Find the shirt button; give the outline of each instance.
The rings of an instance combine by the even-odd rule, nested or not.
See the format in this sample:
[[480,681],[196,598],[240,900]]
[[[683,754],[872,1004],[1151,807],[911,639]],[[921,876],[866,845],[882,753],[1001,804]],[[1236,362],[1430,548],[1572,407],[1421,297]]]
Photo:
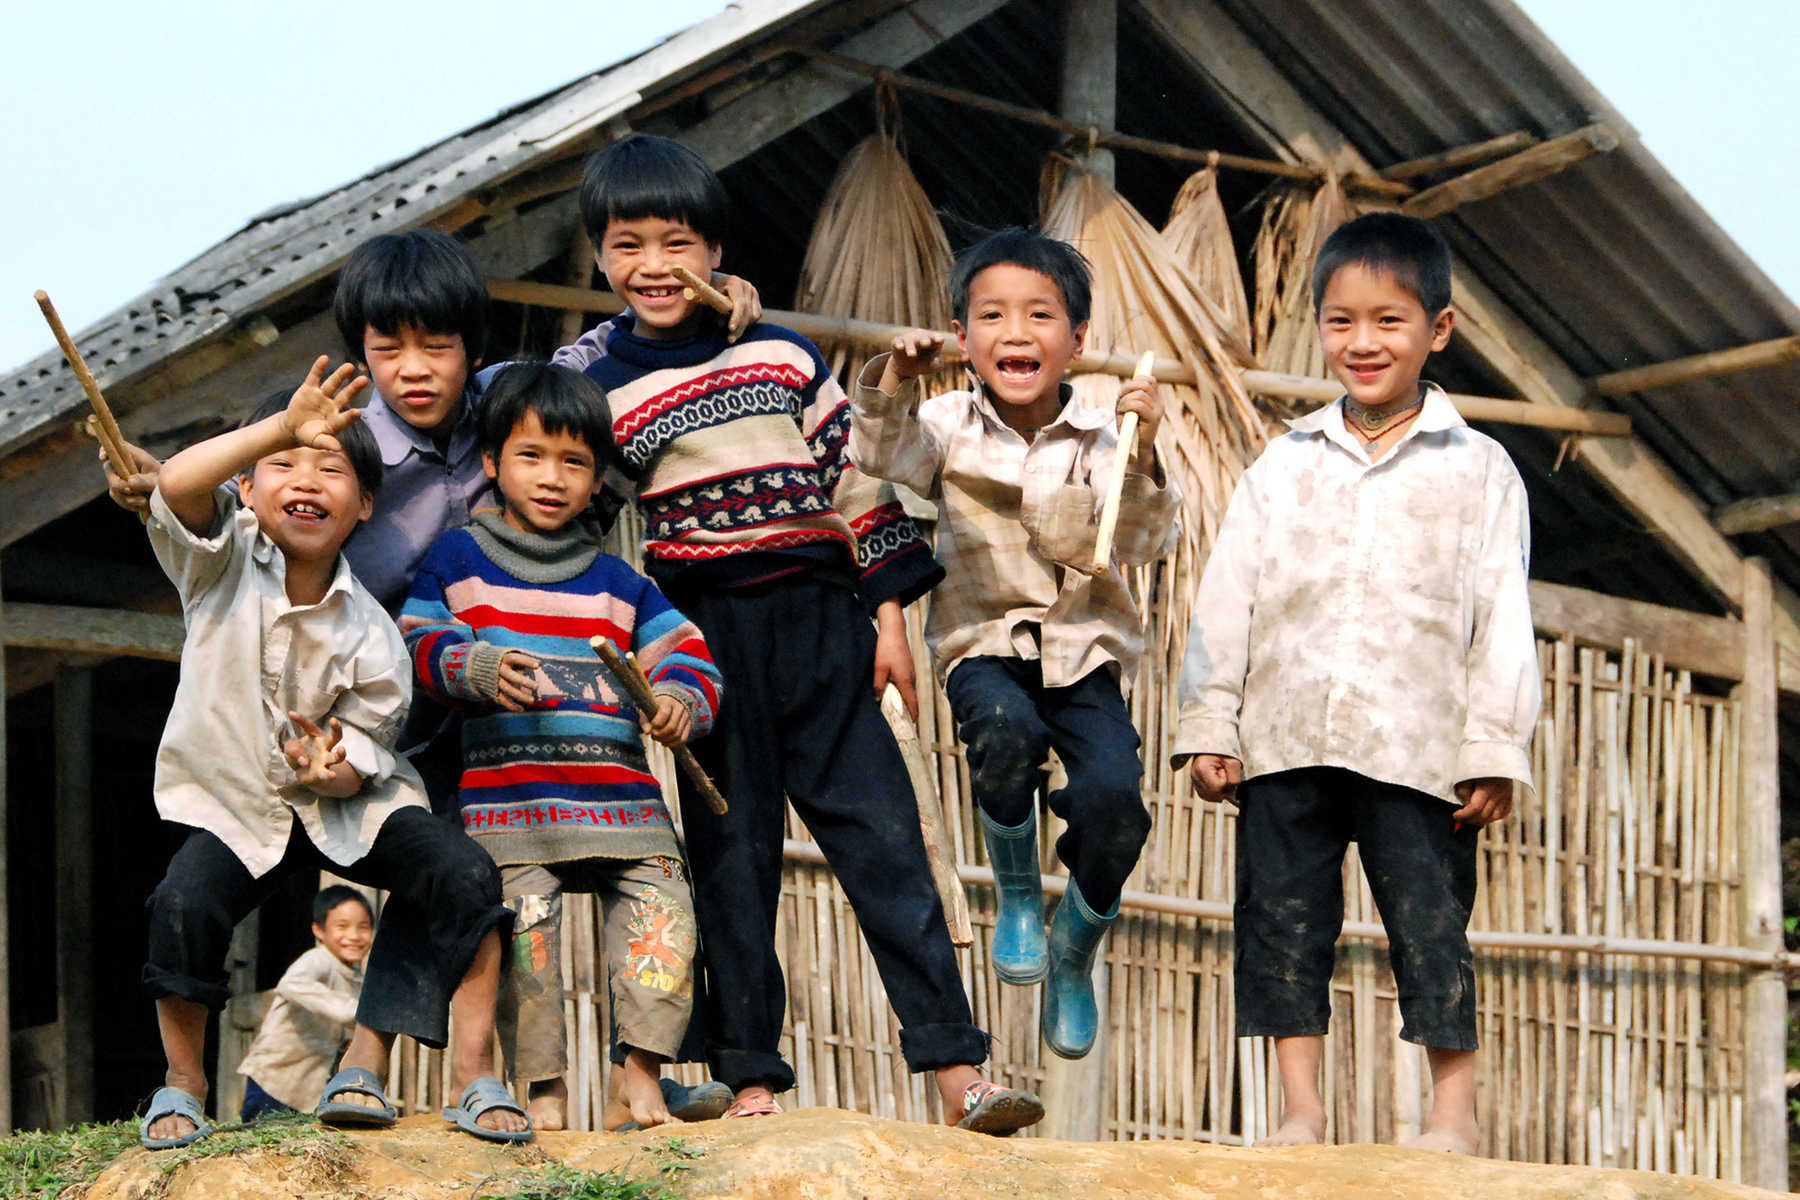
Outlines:
[[1027,473],[1036,473],[1037,469],[1037,465],[1034,463],[1028,463],[1025,468]]

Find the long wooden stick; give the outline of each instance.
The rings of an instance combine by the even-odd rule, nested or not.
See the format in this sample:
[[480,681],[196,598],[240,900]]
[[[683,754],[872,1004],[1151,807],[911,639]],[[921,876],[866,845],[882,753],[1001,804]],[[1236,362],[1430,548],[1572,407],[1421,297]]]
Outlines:
[[941,802],[931,781],[917,729],[897,689],[891,683],[884,691],[880,706],[905,761],[919,813],[919,820],[931,873],[942,902],[951,943],[959,947],[973,945],[974,937],[963,887],[958,877],[955,855],[944,823]]
[[690,300],[697,300],[706,304],[722,314],[729,316],[734,309],[731,300],[682,264],[671,264],[670,271],[684,286],[684,296]]
[[[607,667],[629,692],[634,703],[645,716],[654,718],[658,708],[657,700],[647,679],[632,656],[621,654],[611,641],[603,636],[595,636],[589,639],[592,647]],[[670,747],[676,763],[700,791],[715,814],[724,815],[728,810],[727,802],[685,744]]]
[[[1089,571],[1093,576],[1105,575],[1111,568],[1112,549],[1122,496],[1123,484],[1135,456],[1139,415],[1134,411],[1126,414],[1120,422],[1117,458],[1118,468],[1109,483],[1101,513],[1094,560]],[[1132,377],[1150,376],[1155,363],[1154,351],[1145,351],[1140,358]]]
[[85,393],[98,421],[101,445],[116,475],[125,480],[133,473],[132,462],[125,450],[125,440],[95,379],[67,331],[47,293],[41,289],[34,292],[34,297],[59,346]]

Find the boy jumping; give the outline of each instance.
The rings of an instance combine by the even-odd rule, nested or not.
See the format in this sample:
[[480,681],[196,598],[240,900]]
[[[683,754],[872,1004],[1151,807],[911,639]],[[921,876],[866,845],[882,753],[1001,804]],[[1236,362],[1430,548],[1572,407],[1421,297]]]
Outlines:
[[1466,929],[1475,894],[1478,829],[1510,814],[1516,788],[1531,789],[1530,746],[1541,689],[1527,594],[1528,520],[1522,481],[1502,446],[1468,427],[1439,388],[1419,381],[1427,355],[1445,346],[1453,328],[1450,251],[1435,228],[1415,218],[1373,213],[1342,226],[1323,245],[1313,272],[1315,307],[1327,360],[1346,394],[1336,403],[1294,421],[1241,478],[1201,579],[1183,673],[1174,763],[1187,761],[1201,796],[1238,803],[1235,991],[1239,1037],[1273,1036],[1284,1095],[1283,1120],[1269,1144],[1320,1143],[1326,1132],[1319,1077],[1336,939],[1342,920],[1341,861],[1353,839],[1389,936],[1403,1025],[1400,1037],[1426,1046],[1434,1085],[1432,1110],[1415,1146],[1473,1154],[1481,1139],[1475,1111],[1476,983]]
[[901,1048],[912,1071],[934,1071],[947,1123],[1003,1134],[1042,1118],[1037,1098],[983,1081],[973,1067],[987,1058],[987,1036],[974,1026],[926,859],[906,767],[874,697],[891,678],[916,709],[902,607],[942,577],[920,533],[890,494],[847,462],[848,404],[815,347],[795,333],[761,323],[734,344],[669,271],[678,262],[704,277],[720,263],[730,204],[721,182],[697,155],[669,139],[634,135],[597,153],[587,166],[580,194],[583,217],[609,284],[627,303],[597,360],[577,346],[561,355],[606,388],[614,432],[646,522],[646,571],[700,628],[734,694],[713,731],[694,751],[731,803],[727,815],[715,816],[683,779],[681,799],[709,977],[708,1022],[713,1076],[737,1092],[729,1117],[778,1114],[774,1094],[793,1086],[793,1070],[777,1051],[787,1000],[775,942],[787,800],[792,799],[847,894],[901,1024]]
[[[610,1090],[606,1127],[660,1125],[671,1116],[659,1082],[661,1064],[676,1053],[689,1023],[695,943],[693,905],[670,817],[645,758],[639,729],[669,746],[711,728],[720,681],[701,634],[645,578],[583,536],[573,523],[587,508],[614,450],[604,397],[586,377],[568,368],[521,362],[503,368],[487,386],[481,433],[483,468],[501,492],[503,512],[478,511],[472,526],[440,536],[417,571],[399,622],[422,685],[436,699],[463,712],[460,808],[464,827],[500,866],[504,899],[519,913],[514,968],[502,984],[499,1025],[509,1070],[532,1090],[533,1117],[561,1125],[567,1095],[559,916],[565,890],[600,892],[617,1041],[626,1048],[621,1077]],[[639,719],[628,692],[608,674],[586,640],[598,632],[637,654],[659,700],[655,720]]]
[[[1144,644],[1138,614],[1118,567],[1095,579],[1085,572],[1094,559],[1099,509],[1109,481],[1123,466],[1113,413],[1073,404],[1063,376],[1082,348],[1090,307],[1090,267],[1073,245],[1015,228],[989,237],[961,255],[952,274],[953,328],[981,388],[920,401],[915,379],[941,370],[942,335],[921,329],[902,336],[866,366],[855,399],[852,457],[861,468],[936,500],[947,580],[935,591],[926,634],[964,742],[999,902],[991,950],[995,973],[1005,982],[1028,985],[1049,976],[1041,1009],[1042,1038],[1061,1057],[1082,1057],[1095,1041],[1099,1018],[1090,978],[1094,958],[1151,825],[1140,795],[1140,742],[1120,693],[1121,680],[1133,675]],[[1162,477],[1153,442],[1162,411],[1152,381],[1137,378],[1120,392],[1117,413],[1138,412],[1137,456],[1122,492],[1115,555],[1120,563],[1148,563],[1173,544],[1180,493]],[[1035,800],[1041,766],[1052,747],[1067,770],[1067,785],[1046,798],[1068,824],[1056,847],[1071,876],[1045,941]]]
[[[410,674],[400,634],[339,555],[344,539],[369,515],[381,468],[373,441],[346,407],[365,384],[347,365],[325,378],[322,356],[286,405],[264,403],[243,427],[183,450],[164,467],[149,503],[151,545],[181,598],[186,628],[179,685],[157,757],[154,793],[163,818],[194,827],[150,899],[150,945],[144,978],[155,1000],[169,1070],[142,1123],[140,1138],[150,1149],[184,1145],[205,1135],[203,1045],[208,1008],[221,1008],[228,995],[219,975],[233,929],[291,870],[327,867],[353,880],[390,890],[343,1067],[325,1086],[318,1114],[332,1123],[392,1125],[396,1114],[381,1092],[391,1044],[399,1032],[443,1047],[447,1005],[456,1022],[450,1064],[464,1095],[454,1117],[468,1131],[493,1140],[528,1140],[530,1125],[492,1074],[491,1043],[502,934],[510,930],[513,914],[499,903],[499,874],[477,846],[429,813],[418,776],[391,748],[410,696]],[[236,477],[236,498],[219,486]]]

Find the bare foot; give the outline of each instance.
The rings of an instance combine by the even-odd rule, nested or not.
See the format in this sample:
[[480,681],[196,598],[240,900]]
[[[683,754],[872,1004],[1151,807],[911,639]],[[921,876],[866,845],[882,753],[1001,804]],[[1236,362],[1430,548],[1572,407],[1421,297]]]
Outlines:
[[1321,1111],[1287,1112],[1280,1126],[1258,1145],[1269,1147],[1285,1147],[1323,1144],[1325,1140],[1325,1114]]
[[1406,1142],[1405,1147],[1468,1156],[1477,1155],[1480,1138],[1480,1129],[1474,1122],[1459,1123],[1429,1124],[1419,1136]]
[[630,1119],[644,1129],[668,1123],[672,1120],[662,1091],[660,1077],[662,1059],[635,1048],[627,1052],[619,1078],[620,1084],[618,1095],[630,1112]]
[[528,1087],[529,1100],[526,1109],[533,1128],[540,1131],[558,1131],[566,1128],[566,1110],[568,1091],[565,1078],[560,1076],[553,1079],[534,1081]]

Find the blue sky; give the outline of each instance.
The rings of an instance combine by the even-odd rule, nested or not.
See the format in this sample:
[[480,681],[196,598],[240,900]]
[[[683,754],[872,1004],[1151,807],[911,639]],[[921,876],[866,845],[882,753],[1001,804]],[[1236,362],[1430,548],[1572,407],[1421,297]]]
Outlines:
[[[15,174],[0,196],[0,224],[14,235],[0,261],[0,371],[18,364],[51,345],[30,293],[45,287],[73,328],[98,318],[268,207],[321,191],[642,48],[721,9],[720,0],[660,0],[654,5],[509,0],[500,24],[491,5],[442,0],[430,6],[323,0],[301,5],[189,0],[127,6],[112,0],[16,5],[7,16],[8,63],[0,76],[0,153]],[[1800,296],[1800,245],[1791,211],[1800,193],[1800,164],[1791,123],[1800,106],[1800,40],[1792,0],[1636,0],[1518,0],[1524,9],[1632,123],[1648,146],[1790,296]]]

